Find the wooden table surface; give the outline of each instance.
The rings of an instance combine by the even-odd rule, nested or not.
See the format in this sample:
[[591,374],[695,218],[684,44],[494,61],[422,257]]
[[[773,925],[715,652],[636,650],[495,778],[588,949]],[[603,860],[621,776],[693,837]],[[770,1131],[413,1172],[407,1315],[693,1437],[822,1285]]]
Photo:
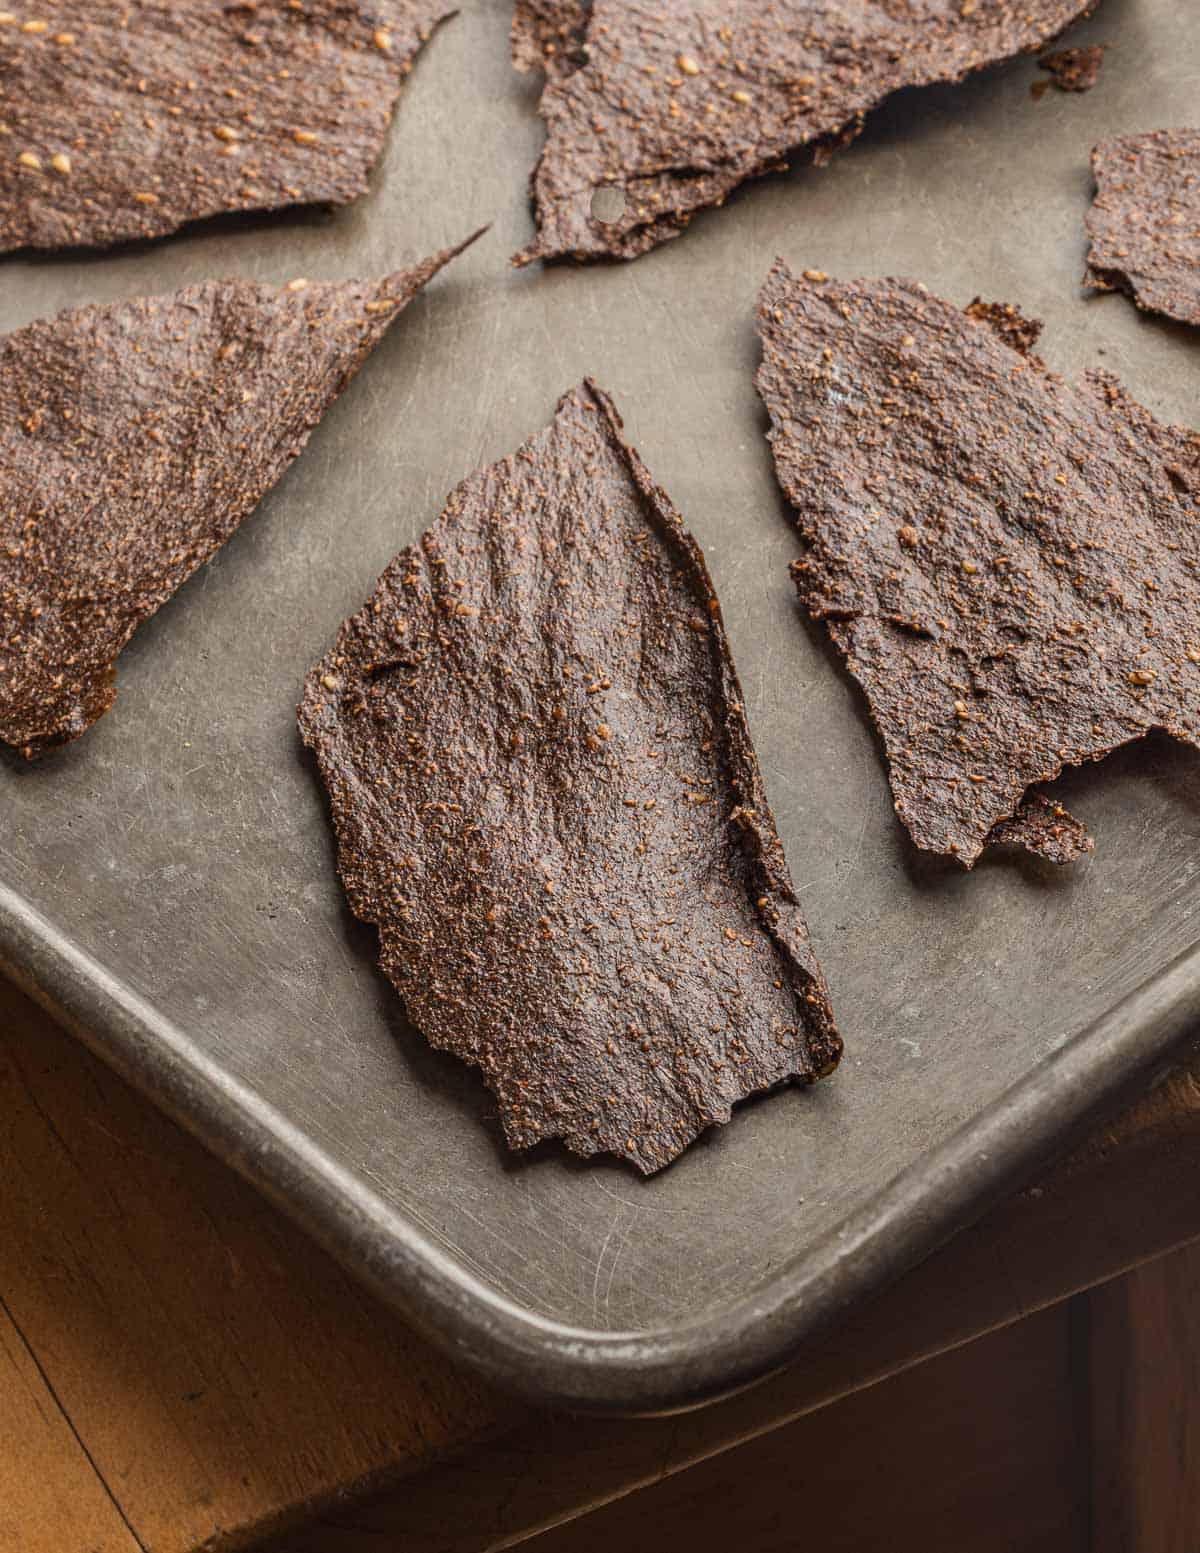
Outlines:
[[358,1553],[367,1548],[459,1553],[506,1547],[669,1476],[1200,1237],[1200,1052],[1035,1187],[1006,1204],[848,1322],[793,1369],[721,1405],[671,1420],[552,1420],[489,1390],[415,1336],[270,1207],[16,992],[0,986],[0,1553],[178,1553],[239,1547],[279,1532],[289,1553]]

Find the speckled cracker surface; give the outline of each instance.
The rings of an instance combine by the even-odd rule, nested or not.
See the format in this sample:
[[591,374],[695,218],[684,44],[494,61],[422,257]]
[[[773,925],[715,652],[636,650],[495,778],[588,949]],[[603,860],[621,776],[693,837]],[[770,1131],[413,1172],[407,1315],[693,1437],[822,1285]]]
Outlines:
[[211,282],[165,296],[65,312],[0,338],[0,739],[30,755],[81,735],[115,700],[115,661],[132,634],[229,538],[303,448],[314,427],[406,304],[458,250],[450,250],[381,280],[324,284],[299,281],[276,287],[237,281]]
[[1031,353],[1038,326],[1012,308],[976,303],[962,311],[908,280],[807,281],[778,261],[761,292],[758,321],[764,350],[757,385],[769,412],[776,469],[807,545],[792,571],[808,611],[824,622],[866,697],[886,750],[897,813],[919,846],[972,863],[989,840],[1017,842],[1060,862],[1087,848],[1085,835],[1070,815],[1020,807],[1028,787],[1160,728],[1193,745],[1200,738],[1200,435],[1155,421],[1110,375],[1096,370],[1069,384]]
[[1110,139],[1097,144],[1091,156],[1097,191],[1086,221],[1090,244],[1086,282],[1095,289],[1125,291],[1141,308],[1193,325],[1200,325],[1200,129],[1175,129]]
[[1090,91],[1098,82],[1105,52],[1105,45],[1093,45],[1086,47],[1066,48],[1048,53],[1039,59],[1038,66],[1049,74],[1049,79],[1034,83],[1034,93],[1039,96],[1051,85],[1065,93],[1079,93]]
[[382,965],[426,1039],[478,1067],[495,1095],[507,1143],[519,1150],[556,1136],[581,1155],[611,1151],[650,1174],[670,1161],[746,1095],[828,1072],[842,1046],[760,778],[717,602],[701,552],[630,447],[610,399],[588,382],[562,400],[551,426],[504,460],[464,481],[420,543],[396,557],[363,611],[344,624],[333,649],[309,674],[299,716],[304,740],[315,751],[337,826],[340,871],[355,913],[380,929]]
[[0,70],[0,250],[97,246],[166,235],[188,221],[223,212],[271,210],[307,202],[344,203],[362,195],[383,143],[404,78],[432,29],[455,8],[444,0],[305,0],[301,5],[282,0],[89,0],[57,0],[52,4],[1,9]]
[[583,45],[592,0],[515,0],[511,31],[511,46],[514,65],[521,71],[543,70],[549,77],[560,77],[570,73],[587,61]]
[[[512,53],[519,69],[543,64],[548,76],[540,107],[548,138],[532,177],[531,194],[538,235],[516,261],[568,256],[633,258],[681,232],[699,209],[719,205],[743,181],[775,169],[789,153],[807,146],[821,158],[859,133],[865,114],[899,89],[959,79],[978,68],[1040,47],[1094,7],[1096,0],[740,0],[596,0],[590,8],[577,0],[517,0]],[[592,198],[601,187],[624,191],[625,212],[611,221],[592,217]]]

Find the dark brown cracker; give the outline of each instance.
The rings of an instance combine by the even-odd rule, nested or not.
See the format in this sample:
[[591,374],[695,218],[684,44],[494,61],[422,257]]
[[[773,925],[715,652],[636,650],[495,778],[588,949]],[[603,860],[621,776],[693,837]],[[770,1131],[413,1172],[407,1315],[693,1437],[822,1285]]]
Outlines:
[[404,79],[433,27],[454,10],[450,0],[315,0],[292,6],[287,0],[88,0],[61,0],[48,10],[0,12],[15,19],[0,26],[0,250],[101,245],[168,234],[186,222],[221,212],[270,210],[305,202],[345,203],[364,193]]
[[1191,744],[1200,738],[1200,435],[1158,422],[1105,373],[1090,372],[1072,386],[1019,347],[1035,338],[1013,309],[975,304],[964,313],[907,280],[807,283],[778,262],[761,293],[758,318],[764,353],[757,384],[768,410],[777,471],[808,545],[792,570],[810,613],[824,620],[867,699],[885,746],[898,813],[918,845],[972,863],[989,840],[1017,840],[1055,859],[1079,852],[1082,832],[1066,815],[1057,834],[1034,814],[1007,825],[1030,786],[1160,728]]
[[570,73],[585,61],[583,46],[591,0],[515,0],[511,32],[512,57],[516,68],[525,72],[541,70],[549,77],[557,78]]
[[1105,44],[1084,47],[1068,48],[1046,54],[1038,60],[1039,68],[1048,72],[1051,79],[1034,83],[1034,93],[1039,97],[1050,84],[1064,92],[1080,93],[1092,89],[1097,83],[1105,52]]
[[1097,191],[1086,221],[1091,244],[1086,281],[1093,289],[1126,291],[1141,308],[1200,326],[1200,129],[1176,129],[1105,140],[1095,147],[1091,157]]
[[1094,842],[1083,825],[1060,804],[1039,794],[1023,802],[1011,818],[997,822],[988,836],[988,844],[1017,846],[1042,856],[1060,866],[1094,851]]
[[977,322],[985,322],[1008,345],[1022,355],[1029,355],[1040,338],[1043,328],[1041,321],[1027,317],[1013,304],[989,303],[977,297],[965,309],[968,317]]
[[228,539],[301,451],[314,427],[403,308],[457,249],[379,281],[273,287],[238,281],[205,283],[168,296],[67,312],[0,338],[0,739],[30,754],[81,735],[115,701],[115,659],[135,631]]
[[511,456],[463,482],[432,529],[391,564],[364,610],[344,624],[332,652],[310,672],[299,714],[304,741],[315,751],[337,823],[340,871],[355,914],[380,928],[382,965],[427,1040],[482,1069],[514,1150],[557,1136],[578,1154],[617,1153],[648,1174],[668,1163],[743,1097],[785,1082],[818,1078],[835,1064],[842,1048],[762,785],[711,579],[700,550],[623,436],[612,401],[588,382],[562,400],[552,424]]
[[[540,109],[549,135],[530,185],[538,237],[514,262],[563,256],[633,258],[682,231],[698,209],[719,205],[738,184],[776,168],[789,153],[808,146],[821,158],[859,133],[865,114],[900,88],[958,79],[981,67],[1043,45],[1093,6],[1096,0],[740,0],[598,0],[589,8],[579,0],[519,0],[514,23],[514,58],[519,68],[549,67]],[[592,217],[592,195],[609,186],[625,192],[625,211],[612,221]],[[562,42],[577,37],[582,21],[586,29],[584,52]]]

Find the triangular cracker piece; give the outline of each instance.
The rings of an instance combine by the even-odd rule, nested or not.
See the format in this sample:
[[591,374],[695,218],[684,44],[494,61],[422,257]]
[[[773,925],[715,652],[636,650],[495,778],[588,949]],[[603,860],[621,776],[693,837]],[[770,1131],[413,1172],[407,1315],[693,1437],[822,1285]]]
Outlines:
[[162,297],[70,310],[0,338],[0,739],[30,754],[81,735],[115,701],[115,660],[132,635],[236,530],[306,444],[310,433],[405,306],[460,249],[456,247],[381,280],[270,286],[241,281],[208,282]]

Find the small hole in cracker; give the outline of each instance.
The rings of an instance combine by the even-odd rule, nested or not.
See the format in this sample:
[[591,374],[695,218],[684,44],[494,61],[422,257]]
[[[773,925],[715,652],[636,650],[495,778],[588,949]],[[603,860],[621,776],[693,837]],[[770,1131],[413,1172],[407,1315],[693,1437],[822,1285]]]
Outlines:
[[602,185],[594,190],[591,201],[590,212],[593,219],[606,224],[618,222],[626,210],[626,196],[621,188],[611,185]]

